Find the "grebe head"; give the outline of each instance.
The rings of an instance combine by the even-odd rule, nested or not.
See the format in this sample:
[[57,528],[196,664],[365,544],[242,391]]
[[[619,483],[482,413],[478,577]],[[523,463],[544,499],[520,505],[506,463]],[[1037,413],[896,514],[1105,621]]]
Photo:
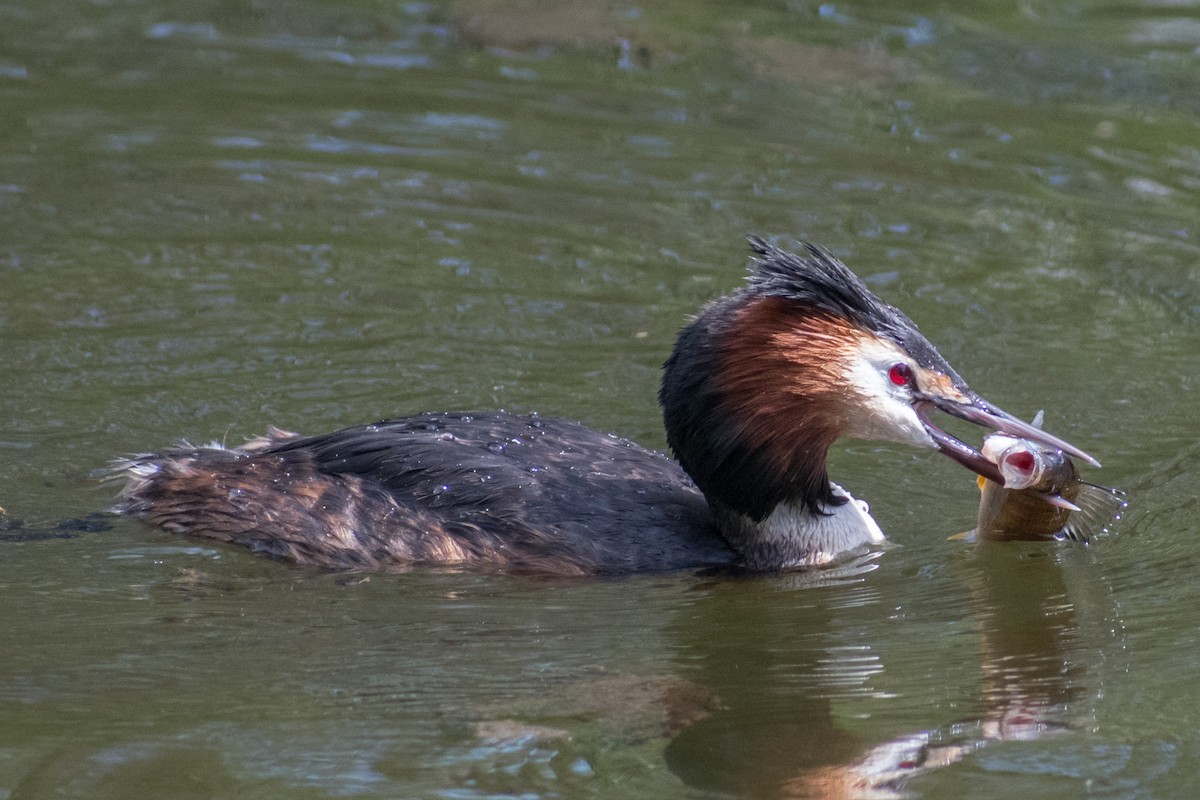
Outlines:
[[933,409],[1059,449],[1090,462],[1096,461],[1075,447],[1004,412],[976,395],[904,313],[878,299],[846,266],[822,249],[808,243],[796,255],[752,236],[750,246],[756,256],[747,286],[708,305],[680,334],[666,366],[660,396],[669,445],[708,499],[718,517],[739,516],[739,525],[762,523],[783,503],[818,516],[847,501],[829,482],[825,466],[828,447],[840,437],[891,441],[938,450],[975,472],[1003,484],[995,465],[975,449],[936,427],[928,418]]

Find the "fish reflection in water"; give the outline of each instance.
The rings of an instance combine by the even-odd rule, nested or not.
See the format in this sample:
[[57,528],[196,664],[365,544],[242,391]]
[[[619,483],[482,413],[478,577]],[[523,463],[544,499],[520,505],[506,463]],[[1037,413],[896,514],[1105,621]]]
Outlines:
[[[773,626],[767,619],[746,625],[747,610],[730,597],[736,586],[722,583],[690,611],[699,617],[680,625],[679,644],[691,676],[716,700],[706,715],[673,735],[664,752],[668,767],[688,786],[744,798],[801,799],[913,798],[916,780],[1008,742],[1023,742],[1057,736],[1085,736],[1094,723],[1095,704],[1102,693],[1100,668],[1121,645],[1112,639],[1122,628],[1092,550],[1053,542],[981,542],[961,566],[961,577],[972,598],[965,612],[978,638],[978,656],[962,665],[977,674],[977,687],[945,708],[932,708],[926,725],[881,741],[843,724],[836,710],[837,698],[856,694],[850,680],[868,691],[876,675],[890,669],[867,639],[849,654],[835,621],[847,587],[817,586],[802,615],[806,626],[793,632],[807,643],[789,647],[748,634]],[[764,605],[758,614],[787,614]],[[810,646],[828,635],[828,646]],[[727,619],[736,612],[742,629]],[[869,582],[856,591],[871,595]],[[739,669],[728,671],[732,658]]]
[[[1119,492],[1083,481],[1072,459],[1060,450],[1049,448],[1029,440],[998,433],[985,438],[981,453],[997,465],[1005,480],[1004,486],[982,477],[978,479],[981,495],[976,529],[951,538],[998,541],[1064,539],[1086,542],[1118,520],[1126,505]],[[1043,415],[1040,411],[1032,423],[1040,428]]]

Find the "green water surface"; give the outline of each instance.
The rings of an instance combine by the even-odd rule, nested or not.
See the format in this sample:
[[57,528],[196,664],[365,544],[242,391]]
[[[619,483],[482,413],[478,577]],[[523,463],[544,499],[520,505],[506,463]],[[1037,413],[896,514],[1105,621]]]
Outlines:
[[[838,3],[324,2],[318,0],[0,1],[0,506],[0,798],[259,798],[1192,797],[1200,774],[1200,592],[1196,479],[1200,458],[1200,4],[1192,2]],[[895,544],[866,575],[788,575],[736,580],[685,574],[610,581],[551,581],[449,570],[342,580],[116,520],[108,531],[47,530],[109,507],[115,488],[98,481],[109,459],[180,440],[238,442],[272,424],[309,433],[421,410],[503,408],[567,416],[661,449],[658,370],[687,314],[743,279],[747,233],[811,239],[827,246],[912,317],[980,394],[1026,418],[1044,407],[1050,428],[1105,462],[1086,477],[1126,490],[1131,507],[1115,530],[1091,544],[969,546],[946,537],[974,525],[974,478],[938,455],[860,441],[837,446],[831,474],[865,499]]]

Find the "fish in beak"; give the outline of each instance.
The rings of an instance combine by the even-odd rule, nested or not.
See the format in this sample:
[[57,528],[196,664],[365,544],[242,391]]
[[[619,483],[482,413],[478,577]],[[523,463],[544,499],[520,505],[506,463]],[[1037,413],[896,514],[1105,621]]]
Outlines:
[[1029,423],[1023,421],[973,394],[963,394],[963,400],[933,393],[920,393],[915,399],[914,406],[921,421],[939,451],[976,473],[1003,487],[1005,480],[996,464],[974,448],[942,430],[930,421],[929,412],[935,408],[966,421],[1059,450],[1099,468],[1098,460],[1075,446]]

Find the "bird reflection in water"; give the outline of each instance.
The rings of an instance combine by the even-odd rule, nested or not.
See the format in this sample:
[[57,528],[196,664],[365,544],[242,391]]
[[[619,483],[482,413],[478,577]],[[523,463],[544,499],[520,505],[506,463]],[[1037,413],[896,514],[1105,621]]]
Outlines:
[[1106,617],[1113,605],[1103,595],[1106,585],[1098,574],[1092,552],[1073,542],[977,542],[961,566],[971,596],[970,613],[980,640],[978,712],[948,722],[932,720],[929,728],[875,742],[840,725],[834,711],[839,699],[861,694],[884,665],[866,642],[854,652],[822,644],[847,633],[837,611],[855,603],[873,603],[878,599],[867,581],[856,586],[836,586],[854,580],[853,575],[826,575],[830,587],[797,593],[803,609],[790,608],[807,626],[796,634],[801,646],[785,646],[760,634],[779,622],[766,618],[780,611],[732,595],[736,582],[714,586],[686,624],[689,629],[719,630],[722,635],[692,640],[682,654],[688,663],[699,662],[709,689],[722,699],[722,708],[676,735],[666,748],[666,760],[673,772],[690,786],[748,797],[779,798],[898,798],[911,796],[908,785],[933,771],[959,762],[982,748],[1002,742],[1027,741],[1089,728],[1092,709],[1087,698],[1099,696],[1099,678],[1089,666],[1098,661],[1100,641],[1116,628]]

